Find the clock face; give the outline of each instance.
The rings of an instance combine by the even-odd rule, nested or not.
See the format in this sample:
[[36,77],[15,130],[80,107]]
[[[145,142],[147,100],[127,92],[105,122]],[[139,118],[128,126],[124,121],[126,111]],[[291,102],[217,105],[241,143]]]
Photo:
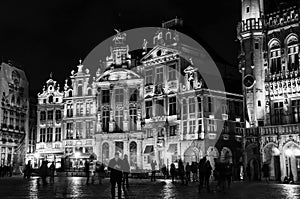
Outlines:
[[245,87],[250,88],[255,84],[255,80],[253,76],[252,75],[248,75],[244,77],[243,83]]

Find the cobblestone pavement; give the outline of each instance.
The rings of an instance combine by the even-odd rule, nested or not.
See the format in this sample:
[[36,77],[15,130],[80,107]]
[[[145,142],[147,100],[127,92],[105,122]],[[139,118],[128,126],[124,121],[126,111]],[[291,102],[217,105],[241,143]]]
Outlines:
[[[204,190],[198,194],[197,183],[191,183],[188,185],[182,185],[178,182],[173,183],[169,180],[158,180],[154,183],[147,179],[129,179],[131,184],[130,188],[122,190],[122,198],[135,198],[139,199],[156,198],[185,198],[189,199],[194,198],[204,198],[211,199],[215,198],[228,199],[300,199],[300,185],[292,185],[256,183],[234,182],[231,188],[222,193],[216,190],[214,185],[212,185],[212,190],[209,194]],[[7,178],[0,178],[0,199],[19,199],[32,198],[32,199],[45,198],[110,198],[110,186],[109,181],[107,178],[102,185],[96,184],[91,184],[87,186],[83,177],[56,177],[54,184],[49,183],[46,185],[41,184],[39,186],[37,177],[27,180],[20,177]]]

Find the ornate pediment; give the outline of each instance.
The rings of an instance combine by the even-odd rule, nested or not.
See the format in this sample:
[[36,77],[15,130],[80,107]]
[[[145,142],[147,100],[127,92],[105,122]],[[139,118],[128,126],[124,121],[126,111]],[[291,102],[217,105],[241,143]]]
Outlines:
[[130,70],[126,69],[113,69],[105,72],[95,80],[98,82],[109,81],[131,80],[129,79],[141,79],[140,75]]
[[163,62],[170,61],[177,58],[178,52],[177,50],[163,46],[157,45],[150,51],[141,59],[141,62],[145,64],[149,62],[158,62],[156,61]]

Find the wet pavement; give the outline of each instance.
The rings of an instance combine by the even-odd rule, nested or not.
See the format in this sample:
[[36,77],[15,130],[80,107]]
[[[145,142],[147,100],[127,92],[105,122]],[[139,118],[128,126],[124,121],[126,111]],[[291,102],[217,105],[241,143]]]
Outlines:
[[[150,182],[150,179],[129,179],[131,185],[128,189],[124,188],[122,192],[122,198],[135,198],[139,199],[156,198],[185,198],[189,199],[194,198],[203,198],[212,199],[214,198],[229,199],[296,199],[300,198],[300,185],[288,185],[269,183],[271,184],[260,183],[233,182],[231,189],[229,189],[224,193],[217,191],[214,183],[211,188],[213,190],[208,194],[205,189],[199,194],[197,183],[191,183],[188,185],[182,185],[179,182],[173,183],[169,180],[158,180],[155,182]],[[56,177],[54,184],[48,183],[47,185],[39,184],[37,177],[27,180],[20,177],[7,178],[0,178],[0,199],[24,199],[28,198],[32,199],[45,198],[110,198],[110,187],[109,180],[105,179],[103,185],[95,184],[91,184],[87,186],[83,177]]]

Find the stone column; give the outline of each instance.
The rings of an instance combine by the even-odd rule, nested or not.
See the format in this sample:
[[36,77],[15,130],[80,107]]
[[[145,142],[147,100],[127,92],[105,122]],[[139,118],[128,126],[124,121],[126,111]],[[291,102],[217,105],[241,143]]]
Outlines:
[[141,169],[143,169],[143,145],[142,140],[137,140],[137,167]]

